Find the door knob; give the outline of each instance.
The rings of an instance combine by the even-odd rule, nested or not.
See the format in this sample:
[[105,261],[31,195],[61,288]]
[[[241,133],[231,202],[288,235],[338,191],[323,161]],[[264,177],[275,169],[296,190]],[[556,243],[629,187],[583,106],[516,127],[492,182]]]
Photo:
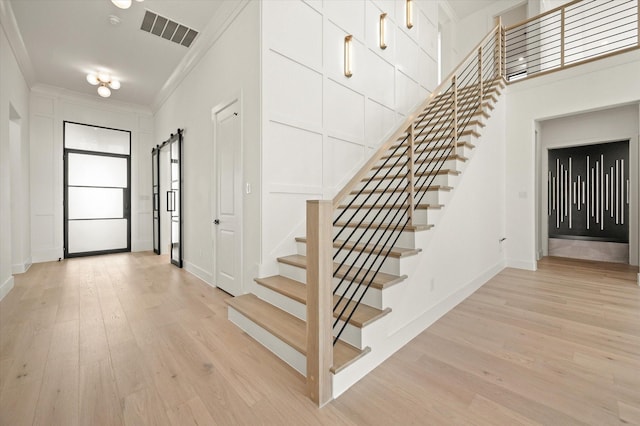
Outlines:
[[215,219],[213,222],[214,224],[219,225],[220,223],[219,219]]

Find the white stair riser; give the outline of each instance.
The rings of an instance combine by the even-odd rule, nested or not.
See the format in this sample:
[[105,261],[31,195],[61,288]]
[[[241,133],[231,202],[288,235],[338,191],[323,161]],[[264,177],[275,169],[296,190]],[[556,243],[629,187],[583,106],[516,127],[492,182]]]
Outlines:
[[[290,298],[261,285],[258,285],[256,289],[255,294],[263,300],[282,310],[291,314],[304,321],[306,321],[306,305],[296,301]],[[363,349],[362,342],[361,329],[351,324],[348,324],[344,332],[341,334],[340,339],[360,349]],[[340,321],[340,328],[343,323]],[[337,326],[336,330],[340,329]]]
[[419,200],[420,204],[427,204],[446,205],[447,202],[450,196],[450,191],[427,191],[423,197],[423,193],[418,193],[416,199]]
[[364,287],[360,287],[353,284],[349,287],[350,282],[345,281],[338,287],[340,280],[334,278],[333,283],[332,283],[335,294],[341,296],[346,293],[346,297],[357,300],[365,293],[361,303],[371,306],[378,309],[383,309],[384,291],[377,288],[371,287],[364,293]]
[[[450,158],[431,163],[427,162],[426,164],[422,163],[416,163],[416,168],[414,172],[417,175],[422,175],[434,170],[440,170],[447,169],[455,171],[462,171],[464,167],[465,163],[463,160]],[[377,174],[378,177],[399,178],[405,177],[407,174],[407,170],[404,166],[392,168],[390,172],[387,175],[387,168]],[[372,172],[369,176],[375,176]]]
[[301,374],[306,377],[306,356],[296,350],[292,347],[269,332],[230,306],[228,308],[228,319],[269,350]]
[[[416,183],[419,184],[425,181],[426,179],[434,185],[447,186],[454,186],[457,179],[457,175],[448,173],[444,173],[435,173],[430,176],[426,175],[421,176],[416,176]],[[407,186],[407,180],[405,176],[397,178],[390,178],[379,181],[372,182],[367,185],[366,189],[372,189],[376,188],[382,190],[389,188],[389,190],[393,190],[397,187],[404,188]],[[366,185],[363,183],[356,187],[354,191],[358,191]],[[400,199],[406,199],[404,197]]]
[[[376,235],[375,231],[356,228],[345,228],[343,232],[339,235],[338,239],[343,240],[348,239],[352,241],[358,240],[362,236],[366,242],[371,237]],[[415,248],[415,242],[411,231],[404,232],[401,232],[399,237],[398,237],[395,245],[399,247],[410,248]],[[338,234],[338,229],[334,227],[334,236]],[[392,240],[396,238],[398,232],[396,232]]]
[[[406,199],[405,195],[400,196],[397,194],[387,194],[383,193],[383,194],[363,194],[356,196],[351,196],[345,200],[345,204],[349,204],[353,198],[354,200],[353,204],[380,204],[391,203],[395,204],[404,202]],[[445,204],[446,194],[450,191],[440,190],[435,190],[431,189],[426,193],[430,194],[429,199],[435,201],[431,201],[430,204]],[[403,212],[401,212],[395,215],[395,220],[393,222],[399,221]],[[389,216],[385,221],[392,222],[393,216]],[[346,220],[346,215],[338,221],[342,222]],[[382,220],[383,216],[378,216],[378,220]],[[419,195],[422,196],[422,191],[418,191]],[[437,201],[441,199],[441,203]],[[426,202],[422,201],[423,205]]]
[[306,305],[295,300],[258,283],[254,288],[253,292],[257,297],[302,320],[306,320]]
[[441,156],[450,154],[452,155],[456,153],[461,156],[466,157],[471,153],[472,149],[468,145],[460,144],[457,147],[457,153],[449,146],[443,147],[433,147],[427,148],[430,150],[425,152],[419,147],[416,152],[416,158],[418,161],[425,158],[441,157]]
[[[364,264],[371,265],[374,259],[373,255],[371,256],[367,253],[362,253],[358,251],[354,251],[349,254],[346,264],[359,266]],[[396,275],[402,275],[402,267],[400,259],[388,257],[384,262],[380,271],[383,272]],[[350,250],[344,248],[339,255],[333,260],[338,263],[341,263]],[[306,255],[306,243],[297,243],[297,254]],[[376,260],[375,265],[377,266],[380,262]],[[377,239],[372,241],[375,245]],[[334,248],[334,254],[338,250]]]
[[[280,263],[279,266],[279,274],[285,277],[304,283],[306,283],[306,269],[296,267],[288,264]],[[380,309],[382,309],[382,292],[378,289],[374,288],[370,288],[365,295],[362,302],[370,306]],[[335,294],[342,295],[349,285],[350,282],[345,280]],[[341,280],[333,277],[332,288],[335,289],[340,281]],[[350,297],[356,287],[352,286],[349,292]],[[360,297],[362,291],[356,291],[356,297]]]
[[[430,138],[437,137],[452,137],[453,133],[451,129],[451,122],[446,123],[444,127],[440,124],[434,123],[436,122],[432,122],[426,126],[428,127],[415,127],[415,140],[420,141],[425,138],[432,137]],[[473,124],[469,124],[465,127],[463,131],[474,131],[480,134],[483,128],[478,122]],[[475,119],[471,119],[471,121],[475,121]]]
[[[357,267],[363,266],[368,270],[373,268],[378,269],[379,267],[380,272],[396,275],[403,275],[402,259],[390,257],[390,256],[383,260],[383,255],[379,255],[354,251],[353,250],[350,254],[348,249],[343,249],[334,260],[338,263],[342,263],[345,258],[344,265],[353,265],[353,270],[355,271]],[[385,236],[378,246],[381,246],[386,240],[386,236]],[[375,246],[375,242],[380,238],[377,238],[371,241]]]
[[394,217],[396,218],[395,223],[399,217],[408,217],[408,206],[405,205],[399,208],[387,209],[361,209],[357,212],[356,209],[350,209],[344,214],[340,220],[341,222],[346,221],[358,223],[361,221],[364,223],[370,223],[372,222],[377,223],[381,222],[386,223],[390,223]]
[[414,212],[414,223],[419,224],[424,224],[437,225],[442,213],[442,209],[416,209]]

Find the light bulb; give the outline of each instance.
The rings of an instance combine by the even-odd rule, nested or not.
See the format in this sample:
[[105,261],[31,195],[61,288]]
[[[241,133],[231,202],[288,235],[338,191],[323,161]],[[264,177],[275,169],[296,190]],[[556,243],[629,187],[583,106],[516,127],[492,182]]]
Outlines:
[[114,5],[119,8],[124,9],[128,9],[131,5],[132,4],[131,0],[111,0]]
[[87,82],[92,85],[96,85],[99,83],[98,78],[95,74],[91,73],[86,76],[86,78]]
[[111,89],[118,90],[121,86],[120,82],[118,80],[112,79],[110,83],[109,82],[109,86]]
[[102,97],[106,98],[110,96],[111,95],[111,91],[108,87],[104,85],[100,85],[97,90],[99,95]]
[[103,83],[108,83],[111,79],[111,77],[109,73],[103,72],[99,72],[97,76],[99,81]]

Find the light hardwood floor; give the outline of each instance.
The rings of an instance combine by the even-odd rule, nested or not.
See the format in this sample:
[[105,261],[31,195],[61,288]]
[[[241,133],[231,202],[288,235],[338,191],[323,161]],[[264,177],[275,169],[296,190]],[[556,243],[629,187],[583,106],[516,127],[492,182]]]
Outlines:
[[186,272],[169,265],[167,258],[145,253],[85,258],[35,265],[25,274],[16,276],[16,287],[0,304],[0,425],[44,424],[49,425],[191,425],[275,425],[538,424],[561,425],[582,424],[605,425],[621,423],[640,424],[640,288],[635,283],[636,268],[620,265],[546,258],[535,273],[508,268],[336,400],[319,411],[306,397],[303,378],[226,320],[225,293],[209,287]]

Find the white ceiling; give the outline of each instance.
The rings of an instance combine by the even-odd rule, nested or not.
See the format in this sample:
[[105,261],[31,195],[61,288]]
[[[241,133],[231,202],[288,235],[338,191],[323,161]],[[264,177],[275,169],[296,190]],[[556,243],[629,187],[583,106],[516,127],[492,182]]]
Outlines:
[[490,4],[495,2],[497,0],[448,0],[449,4],[459,19],[464,18],[486,7]]
[[[157,95],[189,50],[197,46],[200,34],[189,49],[139,29],[146,9],[202,32],[210,21],[224,0],[147,0],[133,3],[128,10],[117,9],[109,0],[9,0],[34,72],[35,84],[44,84],[98,97],[95,86],[89,85],[85,79],[87,72],[103,70],[109,72],[122,83],[121,90],[112,91],[112,99],[151,107]],[[120,25],[114,27],[109,21],[109,15],[116,15],[121,21]]]

